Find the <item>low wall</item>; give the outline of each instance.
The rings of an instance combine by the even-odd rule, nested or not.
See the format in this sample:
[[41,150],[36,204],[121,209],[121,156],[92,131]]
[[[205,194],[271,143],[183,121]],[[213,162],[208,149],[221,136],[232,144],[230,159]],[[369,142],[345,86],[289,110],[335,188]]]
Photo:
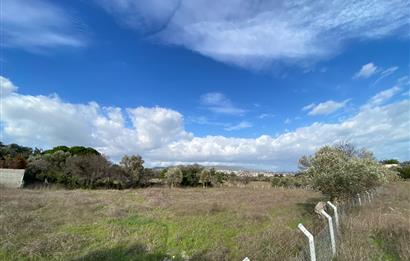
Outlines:
[[0,186],[2,186],[10,188],[18,188],[22,187],[23,183],[23,179],[25,170],[23,169],[0,169]]

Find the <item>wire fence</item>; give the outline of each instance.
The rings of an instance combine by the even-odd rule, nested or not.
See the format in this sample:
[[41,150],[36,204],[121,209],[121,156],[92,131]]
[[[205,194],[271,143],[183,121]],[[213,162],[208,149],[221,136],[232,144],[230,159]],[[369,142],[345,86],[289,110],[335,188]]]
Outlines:
[[[341,239],[340,227],[347,218],[350,213],[355,209],[371,202],[379,191],[377,190],[372,190],[361,193],[350,199],[343,202],[333,203],[329,201],[319,203],[315,209],[318,214],[319,219],[316,226],[312,227],[310,231],[301,224],[297,227],[301,230],[300,237],[295,237],[288,241],[286,252],[291,255],[285,257],[278,252],[272,249],[266,249],[272,253],[269,253],[272,260],[312,261],[328,261],[333,259],[337,254],[337,247]],[[250,260],[247,256],[244,260]]]
[[372,201],[377,191],[373,190],[374,191],[366,191],[355,196],[355,197],[340,203],[333,203],[328,201],[326,205],[323,209],[324,213],[320,213],[320,218],[328,221],[323,223],[323,227],[316,233],[312,235],[314,240],[314,249],[304,246],[296,259],[300,261],[325,261],[332,260],[337,254],[337,247],[341,239],[340,236],[340,226],[351,212],[355,209]]

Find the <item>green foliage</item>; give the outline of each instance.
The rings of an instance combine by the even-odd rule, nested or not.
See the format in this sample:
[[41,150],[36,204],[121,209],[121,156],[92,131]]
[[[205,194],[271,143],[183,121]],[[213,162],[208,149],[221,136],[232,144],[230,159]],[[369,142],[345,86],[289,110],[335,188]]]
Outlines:
[[273,187],[282,187],[293,188],[306,187],[310,185],[310,179],[306,176],[308,175],[287,175],[283,176],[276,176],[271,179],[271,183]]
[[23,169],[27,168],[27,161],[30,155],[32,155],[33,151],[31,148],[22,146],[15,144],[4,145],[4,144],[0,142],[0,168]]
[[399,164],[400,162],[396,159],[385,159],[387,160],[383,160],[379,163],[384,164]]
[[141,157],[141,156],[137,155],[133,155],[131,156],[125,155],[122,159],[120,163],[120,165],[128,176],[130,177],[134,186],[138,185],[140,180],[142,177],[144,170],[143,164],[144,162]]
[[397,169],[398,172],[400,177],[404,179],[410,179],[410,163],[408,160],[407,162],[403,162]]
[[181,183],[183,179],[183,174],[180,168],[176,167],[177,168],[169,168],[165,174],[165,177],[168,184],[171,188],[177,185],[181,184]]
[[179,167],[182,172],[183,178],[182,176],[181,186],[185,186],[194,187],[199,185],[199,180],[201,171],[204,169],[203,167],[197,164],[195,164],[191,165],[181,166]]
[[311,179],[313,187],[331,198],[347,198],[361,192],[375,187],[386,181],[391,172],[376,162],[372,153],[364,149],[358,150],[351,145],[347,144],[333,146],[325,146],[321,148],[311,157],[305,161],[307,167],[305,171],[306,175]]
[[74,156],[75,155],[100,155],[100,153],[96,150],[90,147],[76,146],[71,147],[63,146],[57,146],[52,149],[44,151],[43,154],[53,154],[58,151],[67,152]]
[[210,185],[212,181],[212,179],[211,172],[207,169],[203,169],[200,174],[200,179],[199,179],[201,184],[202,184],[203,187],[206,187]]

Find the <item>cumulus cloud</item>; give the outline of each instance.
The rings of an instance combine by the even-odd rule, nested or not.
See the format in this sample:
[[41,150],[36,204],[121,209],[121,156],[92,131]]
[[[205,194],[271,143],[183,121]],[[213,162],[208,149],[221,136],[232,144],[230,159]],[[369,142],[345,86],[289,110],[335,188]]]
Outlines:
[[9,79],[2,76],[0,76],[0,96],[3,97],[7,96],[12,93],[16,91],[17,91],[18,87],[13,84]]
[[1,18],[3,38],[2,45],[6,47],[19,48],[31,51],[42,51],[46,48],[57,47],[81,47],[85,45],[85,40],[80,31],[83,26],[78,21],[74,23],[73,18],[60,8],[50,1],[40,0],[33,1],[15,0],[2,0],[2,13]]
[[275,1],[264,0],[260,1],[234,0],[219,1],[215,0],[166,1],[156,0],[151,1],[145,0],[140,1],[130,0],[107,0],[98,2],[120,21],[133,28],[167,44],[174,44],[188,48],[216,60],[250,68],[262,68],[274,61],[282,60],[289,62],[320,59],[339,51],[345,42],[351,39],[372,39],[384,37],[392,34],[409,24],[408,17],[409,2],[404,0],[381,1],[373,0],[356,1],[352,0],[315,1],[306,0],[288,1],[283,0]]
[[353,78],[368,78],[376,73],[378,69],[379,68],[372,63],[368,63],[368,64],[363,65],[359,71],[355,74]]
[[201,95],[200,100],[201,105],[202,105],[207,109],[215,113],[227,114],[234,115],[242,115],[247,111],[234,105],[232,101],[223,94],[218,92],[211,92]]
[[317,104],[317,105],[313,103],[306,106],[302,108],[303,112],[309,110],[308,115],[328,115],[346,106],[350,99],[348,99],[341,102],[338,102],[331,100]]
[[1,125],[3,137],[2,142],[15,142],[30,146],[49,147],[63,144],[92,146],[114,159],[119,159],[123,154],[140,153],[149,165],[163,165],[177,163],[194,163],[255,166],[283,170],[295,169],[299,157],[313,152],[322,145],[347,140],[360,146],[364,146],[375,152],[378,157],[409,160],[410,132],[409,112],[410,104],[409,97],[401,96],[401,100],[391,103],[386,103],[391,92],[397,93],[396,90],[387,90],[377,94],[354,115],[338,123],[316,123],[287,132],[278,136],[262,135],[256,138],[238,138],[219,136],[197,137],[185,130],[183,114],[170,109],[158,107],[149,108],[141,107],[124,109],[115,107],[103,107],[94,102],[83,104],[74,104],[62,100],[57,96],[35,96],[16,93],[1,97],[2,109]]

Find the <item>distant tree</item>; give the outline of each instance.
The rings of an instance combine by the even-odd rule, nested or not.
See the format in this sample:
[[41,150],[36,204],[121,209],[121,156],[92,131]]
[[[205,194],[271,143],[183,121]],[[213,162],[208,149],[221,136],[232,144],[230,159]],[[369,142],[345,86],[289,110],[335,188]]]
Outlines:
[[167,182],[170,186],[172,188],[176,185],[180,184],[182,182],[183,174],[180,168],[176,167],[174,168],[169,168],[165,174],[165,175]]
[[[104,156],[98,155],[88,154],[90,155],[78,155],[72,156],[67,159],[65,172],[66,177],[64,181],[60,182],[70,187],[80,187],[90,189],[101,187],[109,187],[114,181],[114,177],[110,174],[111,168],[111,164]],[[126,184],[118,184],[120,185],[124,185]]]
[[385,159],[387,160],[383,160],[382,159],[381,164],[386,164],[384,165],[391,164],[399,164],[400,162],[396,159]]
[[182,186],[188,186],[193,187],[198,186],[200,178],[200,174],[203,169],[203,167],[197,164],[193,164],[193,165],[180,166],[183,176],[181,183]]
[[142,177],[144,171],[144,167],[143,166],[144,162],[141,156],[137,155],[133,155],[131,156],[125,155],[120,162],[120,165],[126,173],[130,176],[134,186],[138,185],[140,180]]
[[52,149],[43,151],[42,153],[45,154],[52,154],[58,151],[68,152],[72,155],[90,155],[88,154],[95,155],[100,155],[100,153],[96,150],[90,147],[76,146],[71,147],[63,146],[57,146]]
[[200,174],[200,182],[205,189],[209,184],[211,184],[212,178],[210,170],[206,169],[203,169]]

